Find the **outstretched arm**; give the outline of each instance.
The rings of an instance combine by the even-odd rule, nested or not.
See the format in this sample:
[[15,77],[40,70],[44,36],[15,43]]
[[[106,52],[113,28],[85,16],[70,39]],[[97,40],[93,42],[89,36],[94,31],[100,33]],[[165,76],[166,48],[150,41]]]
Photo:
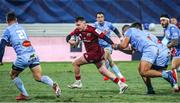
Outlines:
[[174,47],[174,46],[178,45],[178,39],[173,39],[168,45],[167,43],[167,47],[170,48]]
[[5,39],[1,39],[0,46],[0,64],[2,64],[2,60],[4,55],[5,47],[7,45],[7,41]]
[[119,44],[116,45],[118,46],[114,49],[117,49],[122,50],[127,48],[129,44],[130,39],[128,38],[130,37],[125,37],[123,41]]
[[112,31],[120,38],[121,38],[121,35],[118,29],[116,28]]
[[94,29],[92,32],[101,39],[105,40],[106,42],[112,45],[114,44],[112,40],[111,39],[107,37],[105,33],[98,29]]
[[120,38],[122,37],[121,33],[119,31],[116,27],[112,25],[112,24],[111,22],[109,26],[112,31]]

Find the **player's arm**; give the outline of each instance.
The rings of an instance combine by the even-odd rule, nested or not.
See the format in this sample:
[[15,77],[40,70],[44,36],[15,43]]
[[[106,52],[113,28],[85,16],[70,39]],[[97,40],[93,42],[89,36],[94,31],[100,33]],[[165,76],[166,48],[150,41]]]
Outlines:
[[10,33],[8,29],[7,29],[3,32],[2,37],[2,38],[0,42],[0,64],[2,65],[3,64],[2,61],[4,54],[6,45],[7,45],[11,42],[9,41],[10,35]]
[[120,38],[121,38],[121,34],[117,28],[115,27],[110,23],[110,29]]
[[171,48],[178,45],[178,40],[179,36],[178,33],[179,33],[177,28],[173,27],[171,27],[170,31],[172,34],[171,33],[172,37],[170,38],[172,38],[171,42],[166,45],[168,46],[166,47]]
[[104,40],[108,43],[112,45],[114,45],[113,41],[105,35],[105,33],[98,29],[94,29],[96,30],[93,30],[93,34],[97,35],[98,37]]
[[0,46],[0,65],[4,64],[2,62],[2,60],[4,55],[5,47],[8,43],[5,39],[1,39]]
[[114,48],[114,49],[122,51],[120,50],[122,50],[127,48],[129,44],[130,39],[128,38],[130,37],[125,37],[123,41],[119,44],[116,44]]
[[70,45],[74,45],[74,46],[78,44],[79,42],[76,37],[77,35],[77,31],[75,29],[74,31],[70,33],[70,34],[66,36],[66,42],[70,44]]
[[174,40],[170,40],[172,41],[168,44],[167,45],[168,48],[171,48],[177,45],[178,43],[178,39],[172,39]]
[[133,48],[129,45],[127,48],[123,49],[118,49],[124,53],[129,54],[133,54],[134,52]]
[[124,39],[123,40],[120,44],[116,44],[114,48],[116,50],[122,50],[128,47],[130,42],[130,39],[132,34],[132,30],[130,29],[128,29],[124,34]]

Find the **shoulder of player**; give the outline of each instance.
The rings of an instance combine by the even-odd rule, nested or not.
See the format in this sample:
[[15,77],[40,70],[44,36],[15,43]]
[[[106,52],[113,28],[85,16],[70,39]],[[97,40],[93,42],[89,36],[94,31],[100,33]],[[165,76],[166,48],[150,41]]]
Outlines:
[[74,31],[71,32],[75,33],[79,33],[80,32],[79,29],[75,28]]
[[177,26],[173,24],[169,24],[169,26],[168,26],[170,30],[174,29],[178,29],[178,27]]
[[136,31],[136,29],[134,28],[131,28],[127,29],[125,33],[124,32],[125,36],[128,35],[129,35]]
[[113,24],[109,21],[103,21],[107,24]]
[[92,26],[96,28],[97,28],[101,25],[97,22],[98,21],[94,22]]
[[89,32],[94,33],[95,33],[95,32],[99,34],[103,32],[99,29],[92,26],[88,25],[86,30]]
[[87,25],[87,30],[91,30],[89,31],[94,30],[97,28],[90,25]]
[[112,24],[112,23],[108,21],[104,21],[105,25],[111,26]]
[[11,30],[9,29],[11,28],[7,27],[3,30],[3,34],[7,33]]
[[7,27],[6,29],[8,29],[10,31],[14,30],[18,28],[19,29],[20,28],[24,29],[20,24],[16,23],[14,24],[13,24]]

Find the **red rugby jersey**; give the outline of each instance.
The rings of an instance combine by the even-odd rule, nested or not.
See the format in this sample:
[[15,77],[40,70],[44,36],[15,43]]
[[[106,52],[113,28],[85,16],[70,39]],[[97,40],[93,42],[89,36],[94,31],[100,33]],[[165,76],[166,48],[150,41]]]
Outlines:
[[70,33],[71,36],[75,35],[79,36],[82,41],[84,42],[86,51],[88,52],[95,51],[93,52],[98,52],[100,49],[101,51],[101,49],[98,42],[98,38],[103,38],[105,35],[103,32],[89,25],[87,25],[87,28],[83,31],[78,31],[80,30],[76,28],[73,32]]

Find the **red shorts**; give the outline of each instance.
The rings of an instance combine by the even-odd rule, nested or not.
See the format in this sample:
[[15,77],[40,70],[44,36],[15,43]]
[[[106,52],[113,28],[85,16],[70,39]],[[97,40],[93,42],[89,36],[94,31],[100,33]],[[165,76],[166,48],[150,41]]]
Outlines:
[[105,50],[101,49],[97,51],[93,51],[85,53],[84,52],[84,57],[87,61],[89,63],[97,63],[102,61],[103,59],[104,61],[104,51]]

